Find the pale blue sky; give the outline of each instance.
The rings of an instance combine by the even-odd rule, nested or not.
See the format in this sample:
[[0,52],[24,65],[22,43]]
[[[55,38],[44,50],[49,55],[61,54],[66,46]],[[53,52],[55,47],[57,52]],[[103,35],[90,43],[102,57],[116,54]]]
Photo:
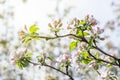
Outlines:
[[[52,13],[54,12],[56,0],[28,0],[28,2],[24,4],[23,5],[20,1],[16,0],[16,1],[10,3],[15,5],[15,10],[14,8],[15,14],[15,26],[20,26],[18,27],[22,26],[21,27],[25,25],[26,23],[26,25],[30,25],[34,23],[34,22],[38,22],[38,26],[41,27],[45,32],[46,28],[47,25],[49,21],[50,23],[50,19],[48,19],[47,15]],[[68,22],[70,18],[71,19],[75,17],[82,18],[86,15],[89,14],[94,15],[99,21],[102,25],[104,25],[106,21],[110,20],[114,17],[113,10],[111,6],[111,4],[112,0],[62,0],[61,5],[60,3],[61,11],[66,7],[73,6],[74,6],[74,7],[69,14],[69,15],[66,20],[68,19]]]

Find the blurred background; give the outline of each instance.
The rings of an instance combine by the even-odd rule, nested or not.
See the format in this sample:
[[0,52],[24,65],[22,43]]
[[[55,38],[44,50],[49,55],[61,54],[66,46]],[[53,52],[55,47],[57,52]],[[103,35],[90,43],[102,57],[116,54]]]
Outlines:
[[[82,19],[87,15],[93,15],[99,22],[98,27],[104,28],[106,30],[105,31],[103,35],[104,36],[108,38],[103,42],[99,43],[101,48],[102,48],[106,51],[113,53],[118,57],[120,57],[120,33],[119,35],[120,27],[120,1],[118,0],[0,0],[0,80],[60,80],[66,80],[67,78],[60,78],[58,77],[63,75],[59,74],[56,75],[57,72],[50,73],[49,69],[44,68],[40,68],[32,65],[22,70],[18,69],[19,68],[14,65],[13,65],[9,59],[10,55],[14,53],[16,51],[22,50],[24,47],[21,43],[18,38],[18,32],[21,28],[22,30],[25,24],[29,29],[29,26],[35,23],[40,27],[40,33],[44,35],[45,34],[49,34],[49,32],[48,23],[49,23],[60,18],[65,24],[67,23],[74,18]],[[47,53],[51,53],[52,56],[56,55],[56,52],[68,52],[68,50],[62,46],[67,43],[67,40],[65,43],[64,40],[56,40],[56,42],[54,45],[54,41],[50,41],[46,42],[47,41],[42,40],[39,44],[35,46],[36,42],[31,43],[30,49],[35,52],[38,53],[45,51],[49,52]],[[74,75],[76,80],[89,80],[89,76],[91,80],[94,80],[96,74],[92,74],[86,75],[82,72],[75,75]],[[118,73],[116,68],[113,70],[116,71],[116,75],[120,76],[120,73]],[[55,74],[54,79],[50,79],[53,74]],[[68,45],[65,46],[69,46],[69,42],[68,42]],[[58,45],[61,44],[63,44],[62,45]],[[60,48],[62,47],[63,49]],[[54,48],[54,53],[53,51]]]

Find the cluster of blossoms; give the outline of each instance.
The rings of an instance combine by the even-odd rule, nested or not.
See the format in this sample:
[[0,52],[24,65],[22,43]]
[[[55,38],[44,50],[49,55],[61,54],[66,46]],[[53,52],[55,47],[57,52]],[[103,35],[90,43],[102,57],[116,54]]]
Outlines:
[[80,52],[78,52],[74,54],[73,57],[73,63],[78,61],[78,60],[80,56]]
[[84,36],[80,34],[82,34],[82,32],[86,34],[84,35],[88,35],[87,38],[91,36],[95,37],[93,38],[98,38],[102,40],[104,38],[100,38],[99,35],[100,33],[101,35],[104,31],[104,29],[100,29],[99,27],[95,27],[98,23],[98,21],[92,16],[87,15],[83,20],[78,20],[80,19],[75,18],[68,24],[67,29],[70,30],[71,33],[76,34],[79,36]]
[[26,33],[22,30],[18,32],[19,39],[22,40],[26,37]]
[[[78,20],[80,19],[75,18],[71,21],[67,27],[67,29],[75,29],[72,27],[76,26],[77,23],[79,27],[80,26],[82,25],[80,24],[85,25],[87,24],[89,26],[96,26],[98,23],[98,21],[92,16],[87,15],[83,20]],[[72,25],[74,26],[71,26]]]
[[16,64],[16,60],[18,60],[26,54],[27,50],[27,49],[24,50],[17,53],[15,51],[12,55],[11,53],[10,59],[13,64]]
[[[54,32],[55,34],[55,35],[50,37],[48,36],[42,36],[37,33],[37,32],[39,29],[36,25],[32,25],[29,29],[29,33],[27,33],[24,31],[20,31],[19,34],[21,40],[24,40],[25,44],[26,43],[33,39],[38,40],[38,38],[41,39],[43,39],[42,38],[47,40],[61,38],[66,37],[70,37],[72,38],[72,42],[71,42],[69,47],[70,51],[72,54],[63,54],[59,56],[55,61],[55,59],[51,59],[53,57],[48,56],[44,53],[37,57],[36,58],[38,59],[38,63],[36,63],[30,62],[31,58],[31,56],[26,56],[22,58],[21,58],[26,53],[26,50],[22,52],[18,53],[20,54],[15,54],[11,60],[15,61],[19,59],[20,57],[21,59],[18,61],[20,68],[21,66],[26,67],[30,63],[34,64],[48,67],[60,72],[66,75],[72,80],[73,80],[72,76],[70,75],[69,74],[69,67],[78,68],[80,69],[80,65],[81,65],[85,64],[89,66],[88,68],[91,69],[91,68],[97,70],[99,69],[99,63],[101,66],[102,62],[116,65],[118,64],[115,64],[111,61],[107,59],[107,61],[104,57],[104,59],[99,55],[97,54],[100,52],[109,57],[114,58],[114,56],[108,54],[103,51],[98,47],[97,46],[96,42],[98,42],[98,40],[103,40],[100,36],[104,31],[104,29],[101,29],[98,27],[95,26],[98,24],[98,21],[92,16],[87,15],[84,19],[80,20],[76,18],[75,18],[68,24],[67,29],[70,30],[70,33],[65,35],[60,35],[57,33],[61,30],[62,24],[62,23],[60,19],[53,22],[52,25],[50,22],[48,25],[50,28],[51,32]],[[56,63],[57,68],[51,65],[50,63],[52,61]],[[75,49],[75,52],[72,50]],[[48,63],[47,61],[51,60]],[[49,60],[47,60],[48,58]],[[75,53],[76,52],[78,53]]]
[[71,56],[68,54],[65,54],[61,55],[61,56],[57,58],[57,66],[59,63],[59,65],[64,63],[65,64],[69,65],[71,61]]
[[[28,30],[27,30],[27,26],[26,25],[24,26],[24,30],[21,30],[18,32],[18,35],[20,40],[23,40],[27,36],[27,32]],[[24,30],[26,30],[24,31]]]
[[80,52],[76,52],[72,57],[72,66],[76,69],[80,68],[79,67],[79,63],[78,65],[80,57]]
[[50,27],[61,27],[62,23],[60,26],[59,24],[61,23],[61,19],[58,19],[58,22],[56,19],[53,23],[53,26],[50,22],[48,25]]
[[[75,53],[74,55],[64,54],[57,58],[57,61],[56,66],[59,66],[65,64],[64,68],[66,66],[74,66],[75,63],[76,65],[78,61],[80,56],[80,52]],[[71,65],[72,64],[74,65]]]
[[41,55],[36,58],[38,58],[38,62],[42,65],[44,65],[46,62],[45,61],[47,57],[46,58],[46,53],[42,53]]
[[50,31],[53,32],[58,33],[61,29],[59,28],[61,28],[63,24],[62,25],[61,19],[58,19],[58,21],[56,20],[52,23],[54,24],[49,23],[48,26],[49,28],[50,26]]
[[92,25],[90,26],[95,26],[99,23],[98,22],[94,17],[93,15],[91,16],[87,15],[84,20],[85,22],[86,23]]

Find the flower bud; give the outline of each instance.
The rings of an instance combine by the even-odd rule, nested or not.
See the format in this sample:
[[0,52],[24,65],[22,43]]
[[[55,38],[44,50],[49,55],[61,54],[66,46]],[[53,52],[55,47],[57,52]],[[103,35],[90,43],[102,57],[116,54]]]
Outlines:
[[97,27],[97,33],[100,34],[104,32],[104,29],[99,29],[101,28]]
[[98,24],[96,23],[98,23],[96,19],[92,16],[91,20],[90,21],[91,25],[94,26]]
[[61,19],[58,19],[58,24],[62,23],[61,22]]
[[57,21],[54,21],[53,25],[54,23],[54,27],[57,27],[58,23]]
[[67,60],[70,58],[70,55],[66,54],[64,54],[63,57],[66,61]]
[[72,29],[69,24],[67,27],[67,29]]
[[90,30],[92,34],[94,34],[94,30],[92,29]]
[[52,27],[51,23],[49,23],[48,26],[51,27]]

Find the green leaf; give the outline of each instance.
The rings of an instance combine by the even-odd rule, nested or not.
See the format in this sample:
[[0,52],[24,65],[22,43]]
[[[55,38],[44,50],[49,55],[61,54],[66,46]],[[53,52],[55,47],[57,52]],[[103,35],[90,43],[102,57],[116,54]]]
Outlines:
[[40,56],[36,56],[37,60],[38,59],[42,58],[41,54]]
[[30,53],[28,56],[24,56],[22,57],[18,60],[16,60],[16,64],[20,69],[24,69],[23,68],[28,66],[29,64],[30,59],[31,61],[31,57],[27,57],[30,56]]
[[25,44],[27,44],[32,40],[31,37],[26,37],[24,41],[22,42]]
[[62,71],[64,67],[68,66],[67,65],[66,63],[62,63],[60,66],[60,70]]
[[36,34],[36,36],[32,37],[32,39],[36,40],[40,40],[40,38],[41,37],[37,36],[39,34]]
[[84,25],[85,23],[84,19],[83,21],[82,19],[79,24],[80,24]]
[[81,30],[77,30],[77,36],[83,36],[82,33],[82,31]]
[[21,69],[23,69],[23,66],[19,60],[16,60],[16,65]]
[[113,66],[109,64],[105,66],[107,67],[105,68],[111,68]]
[[33,54],[30,52],[28,52],[28,54],[27,52],[25,56],[27,57],[31,57]]
[[89,53],[87,51],[83,51],[80,53],[82,58],[81,62],[85,64],[87,64],[92,61],[92,58],[89,57]]
[[93,60],[90,58],[84,58],[86,59],[82,59],[82,63],[87,64],[91,62]]
[[34,24],[30,26],[29,30],[30,34],[34,34],[40,29],[35,25],[37,24]]
[[95,70],[98,70],[99,69],[99,65],[97,63],[94,67]]
[[60,71],[62,71],[64,67],[64,64],[61,64],[60,67]]
[[48,57],[46,58],[52,61],[54,59],[52,57]]
[[83,55],[81,56],[85,58],[89,57],[89,55],[87,51],[83,51],[79,54]]
[[90,34],[87,32],[83,32],[82,34],[82,30],[77,30],[77,36],[83,36],[84,33],[84,36],[88,36]]
[[77,42],[73,41],[74,42],[71,42],[69,47],[70,51],[71,51],[77,47]]
[[97,53],[96,52],[95,57],[98,59],[99,58],[99,54]]
[[88,44],[89,44],[88,47],[88,49],[92,47],[93,43],[94,37],[91,36]]
[[84,36],[88,36],[90,34],[87,32],[83,32],[84,34]]
[[27,60],[31,60],[31,57],[21,57],[19,60],[19,62],[24,66],[22,67],[27,67],[29,65],[29,61]]

